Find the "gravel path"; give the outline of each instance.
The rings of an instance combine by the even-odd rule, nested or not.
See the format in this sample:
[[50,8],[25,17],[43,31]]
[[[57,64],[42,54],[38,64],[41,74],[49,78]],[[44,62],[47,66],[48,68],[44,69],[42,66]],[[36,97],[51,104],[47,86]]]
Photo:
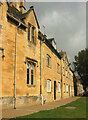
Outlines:
[[46,110],[53,109],[66,104],[76,100],[80,97],[71,97],[69,98],[63,99],[61,100],[48,103],[47,103],[43,105],[34,105],[32,106],[24,105],[20,107],[17,107],[17,109],[10,108],[6,109],[2,109],[2,118],[11,118],[19,116],[22,116],[33,113],[43,110]]

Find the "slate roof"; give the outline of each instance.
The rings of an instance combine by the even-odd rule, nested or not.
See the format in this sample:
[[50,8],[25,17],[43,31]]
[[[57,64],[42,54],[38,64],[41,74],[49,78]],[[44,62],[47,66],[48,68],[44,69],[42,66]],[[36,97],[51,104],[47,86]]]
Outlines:
[[38,35],[38,36],[41,41],[43,37],[45,40],[44,42],[55,55],[60,59],[61,59],[61,57],[57,50],[53,47],[51,43],[46,37],[46,35],[43,35],[39,30]]
[[34,9],[34,7],[32,5],[30,8],[27,12],[22,14],[19,10],[14,7],[13,4],[11,7],[9,3],[7,3],[8,7],[8,8],[7,12],[14,17],[24,23],[24,18],[25,20],[27,16],[31,11],[32,10],[33,10],[35,17],[38,27],[39,28],[40,28],[36,15]]
[[39,29],[40,29],[39,23],[34,9],[34,6],[31,6],[29,10],[25,13],[24,13],[22,17],[26,18],[27,16],[31,11],[32,10],[33,10],[36,21]]
[[23,14],[17,9],[13,6],[10,6],[9,4],[7,12],[14,17],[23,22],[24,17],[25,18],[24,14]]

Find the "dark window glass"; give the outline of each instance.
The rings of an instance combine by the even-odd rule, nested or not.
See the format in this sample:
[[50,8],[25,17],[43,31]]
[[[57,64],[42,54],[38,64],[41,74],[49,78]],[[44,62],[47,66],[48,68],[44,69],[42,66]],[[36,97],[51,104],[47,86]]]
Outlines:
[[59,64],[57,64],[57,72],[59,72]]
[[30,64],[28,62],[27,67],[27,84],[30,84]]
[[34,44],[34,27],[32,27],[32,41]]
[[31,68],[31,83],[33,86],[34,82],[34,65],[32,63]]
[[30,40],[30,25],[28,25],[28,40]]
[[50,57],[47,53],[47,65],[49,68],[50,64]]

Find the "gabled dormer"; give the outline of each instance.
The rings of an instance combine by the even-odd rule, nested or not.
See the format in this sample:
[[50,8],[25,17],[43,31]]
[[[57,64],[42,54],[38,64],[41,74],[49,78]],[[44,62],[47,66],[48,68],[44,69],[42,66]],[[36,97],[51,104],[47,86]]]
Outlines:
[[34,43],[36,43],[36,41],[38,37],[38,33],[40,26],[39,28],[39,24],[35,13],[34,8],[32,5],[29,10],[24,14],[26,18],[25,17],[25,22],[28,27],[28,32],[27,30],[28,36],[28,41]]
[[62,49],[60,53],[59,51],[59,53],[61,56],[64,62],[68,67],[70,64],[68,60],[66,52],[65,53]]

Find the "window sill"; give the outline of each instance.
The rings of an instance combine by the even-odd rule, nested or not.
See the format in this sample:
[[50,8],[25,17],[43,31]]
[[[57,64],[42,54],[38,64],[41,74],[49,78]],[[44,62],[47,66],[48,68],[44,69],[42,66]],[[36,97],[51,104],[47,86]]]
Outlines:
[[37,85],[31,85],[27,84],[28,87],[35,87]]
[[51,69],[51,67],[47,65],[47,67]]
[[60,93],[59,91],[58,93]]
[[51,91],[47,91],[47,93],[51,93]]
[[60,72],[56,72],[59,74],[60,74]]
[[34,45],[36,45],[36,43],[29,40],[28,42]]

